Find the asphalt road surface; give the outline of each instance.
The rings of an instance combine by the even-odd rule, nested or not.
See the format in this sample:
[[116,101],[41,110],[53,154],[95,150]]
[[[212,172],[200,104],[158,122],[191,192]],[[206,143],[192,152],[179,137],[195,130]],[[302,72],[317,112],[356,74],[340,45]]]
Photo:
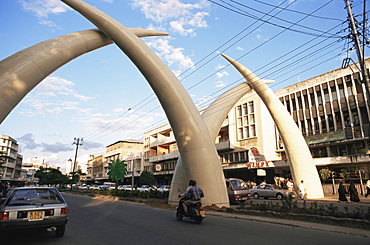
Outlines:
[[44,231],[12,231],[0,235],[0,244],[8,245],[15,244],[43,244],[94,245],[107,244],[111,245],[120,244],[174,244],[210,244],[214,245],[221,244],[259,244],[263,245],[272,244],[297,244],[301,245],[308,244],[333,244],[338,245],[343,244],[360,245],[369,244],[369,237],[364,237],[338,233],[340,229],[345,230],[346,228],[338,227],[336,232],[330,232],[284,225],[209,215],[205,219],[202,224],[198,225],[185,219],[181,221],[176,220],[174,211],[157,209],[137,204],[130,204],[120,201],[108,201],[86,196],[63,194],[70,207],[70,217],[67,226],[65,236],[61,238],[55,238],[53,233]]

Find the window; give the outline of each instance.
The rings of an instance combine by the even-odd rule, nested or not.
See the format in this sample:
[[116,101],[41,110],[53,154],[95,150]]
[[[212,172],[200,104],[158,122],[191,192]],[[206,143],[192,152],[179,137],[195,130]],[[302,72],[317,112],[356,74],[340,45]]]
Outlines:
[[331,89],[331,93],[332,97],[333,100],[337,100],[338,99],[337,96],[336,88],[334,87],[329,88]]
[[313,106],[316,104],[315,101],[316,103],[314,93],[311,93],[310,96],[311,105]]
[[338,86],[339,88],[339,94],[340,98],[344,98],[345,97],[344,92],[344,88],[343,84],[339,84]]
[[255,118],[254,111],[254,103],[255,102],[251,101],[236,107],[237,113],[238,140],[248,139],[254,137],[256,137]]
[[239,156],[238,152],[236,153],[234,153],[234,159],[237,163],[239,160]]
[[308,96],[306,93],[304,96],[305,109],[308,109],[309,107],[309,103]]
[[324,98],[325,102],[329,102],[330,100],[330,98],[328,88],[324,89]]
[[317,100],[318,104],[322,104],[323,102],[322,97],[320,89],[318,92],[317,90]]

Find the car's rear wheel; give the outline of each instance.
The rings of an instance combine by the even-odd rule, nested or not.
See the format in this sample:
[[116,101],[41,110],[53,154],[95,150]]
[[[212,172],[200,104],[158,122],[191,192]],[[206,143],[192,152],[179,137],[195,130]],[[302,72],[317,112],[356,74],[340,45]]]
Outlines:
[[259,199],[259,194],[258,193],[254,193],[253,196],[254,199]]
[[55,232],[55,236],[58,237],[63,237],[65,233],[65,227],[67,226],[63,225],[61,226],[57,226],[57,230]]
[[276,197],[279,201],[280,200],[283,199],[283,195],[279,193],[278,193]]
[[177,220],[180,221],[184,218],[183,217],[180,211],[178,210],[177,209],[176,216]]

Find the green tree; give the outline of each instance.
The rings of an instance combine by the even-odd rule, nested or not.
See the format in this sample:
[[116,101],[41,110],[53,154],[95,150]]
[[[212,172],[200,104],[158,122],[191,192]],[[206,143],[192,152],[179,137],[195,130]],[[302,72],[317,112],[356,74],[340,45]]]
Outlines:
[[81,177],[82,176],[86,175],[86,173],[82,173],[82,171],[80,170],[78,170],[74,172],[70,172],[70,175],[72,179],[72,184],[75,184],[79,182]]
[[145,170],[145,171],[142,172],[139,178],[139,181],[141,185],[151,185],[153,183],[154,179],[154,175],[152,173]]
[[344,179],[350,179],[350,172],[346,169],[340,169],[341,172],[339,174],[340,177]]
[[109,179],[110,179],[116,182],[115,188],[117,191],[118,187],[118,182],[123,179],[127,171],[127,164],[125,164],[125,161],[121,161],[118,159],[114,160],[111,160],[108,167],[109,171],[107,174],[109,175]]
[[46,185],[66,184],[69,180],[67,176],[62,174],[60,170],[51,168],[41,168],[35,172],[35,177],[39,178],[39,184]]
[[319,172],[319,174],[322,181],[323,179],[323,182],[331,176],[331,171],[328,169],[321,169]]

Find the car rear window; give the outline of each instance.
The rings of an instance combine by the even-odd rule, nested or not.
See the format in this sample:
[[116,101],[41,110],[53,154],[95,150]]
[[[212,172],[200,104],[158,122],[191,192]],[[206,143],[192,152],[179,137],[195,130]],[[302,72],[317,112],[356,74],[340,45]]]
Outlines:
[[9,206],[31,205],[57,204],[62,203],[63,203],[63,201],[56,192],[55,190],[49,189],[24,189],[22,190],[14,190],[8,200],[6,205]]

